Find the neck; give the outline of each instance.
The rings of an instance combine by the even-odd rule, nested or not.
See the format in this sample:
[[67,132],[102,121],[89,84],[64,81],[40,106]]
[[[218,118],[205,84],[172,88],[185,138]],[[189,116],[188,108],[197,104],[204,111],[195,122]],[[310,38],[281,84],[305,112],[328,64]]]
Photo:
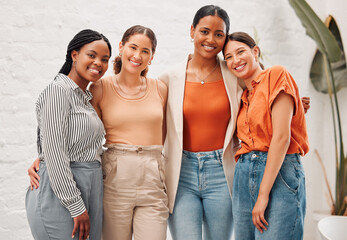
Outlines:
[[121,71],[118,75],[118,83],[119,83],[130,88],[133,87],[135,87],[142,84],[141,74],[130,74],[123,71]]
[[249,91],[251,91],[253,89],[252,85],[252,81],[256,79],[261,73],[263,71],[260,66],[252,73],[252,75],[251,76],[244,79],[242,80],[246,83],[245,84]]
[[81,77],[77,75],[74,71],[70,71],[70,74],[69,72],[68,77],[74,81],[81,89],[85,92],[89,83],[89,81],[81,78]]
[[197,54],[194,54],[190,61],[191,66],[194,68],[200,69],[200,70],[208,68],[212,68],[216,65],[218,60],[217,61],[217,56],[213,57],[215,58],[210,58],[208,59],[204,58]]

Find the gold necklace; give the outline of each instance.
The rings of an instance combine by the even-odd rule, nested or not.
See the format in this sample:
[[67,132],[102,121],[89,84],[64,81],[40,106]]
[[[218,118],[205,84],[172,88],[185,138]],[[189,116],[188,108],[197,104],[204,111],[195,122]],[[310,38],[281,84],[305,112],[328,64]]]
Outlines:
[[141,77],[141,85],[139,91],[135,93],[131,93],[131,94],[124,91],[123,91],[118,82],[118,76],[115,77],[116,84],[117,84],[120,91],[124,94],[132,96],[138,95],[141,91],[144,84],[143,85],[144,81],[144,77]]
[[202,79],[195,73],[197,72],[194,72],[194,73],[196,77],[200,82],[203,86],[205,82],[205,81],[216,69],[218,65],[218,60],[215,66],[209,74]]

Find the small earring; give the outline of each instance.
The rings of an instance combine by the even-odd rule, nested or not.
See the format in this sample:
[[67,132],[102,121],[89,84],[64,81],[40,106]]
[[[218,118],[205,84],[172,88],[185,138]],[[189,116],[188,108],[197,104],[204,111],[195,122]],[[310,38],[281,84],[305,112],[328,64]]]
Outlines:
[[122,57],[122,54],[120,52],[118,56],[121,57]]
[[151,61],[149,61],[148,65],[151,65]]
[[191,38],[191,42],[194,42],[194,38]]

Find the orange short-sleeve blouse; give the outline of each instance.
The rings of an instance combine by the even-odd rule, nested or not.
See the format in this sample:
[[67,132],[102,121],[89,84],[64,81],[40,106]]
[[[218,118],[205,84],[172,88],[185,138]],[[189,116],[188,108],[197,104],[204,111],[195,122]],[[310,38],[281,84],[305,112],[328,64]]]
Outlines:
[[291,96],[294,101],[294,111],[291,126],[291,132],[290,145],[286,154],[298,153],[303,156],[308,152],[309,147],[305,116],[304,109],[299,96],[299,90],[293,78],[287,70],[281,66],[274,66],[263,71],[252,83],[253,88],[250,94],[249,103],[247,99],[248,89],[244,90],[241,100],[241,106],[237,121],[237,135],[241,142],[241,148],[236,152],[236,161],[240,155],[253,151],[259,151],[268,152],[273,133],[271,115],[271,110],[272,104],[280,92],[283,91]]

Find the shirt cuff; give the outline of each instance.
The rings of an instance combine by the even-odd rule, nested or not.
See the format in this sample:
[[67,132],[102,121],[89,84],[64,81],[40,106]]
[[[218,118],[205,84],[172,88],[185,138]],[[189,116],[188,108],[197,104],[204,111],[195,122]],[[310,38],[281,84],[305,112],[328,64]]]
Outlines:
[[79,197],[76,202],[72,203],[65,207],[67,208],[67,209],[70,213],[72,217],[73,218],[78,216],[82,214],[86,209],[82,198],[80,197]]

